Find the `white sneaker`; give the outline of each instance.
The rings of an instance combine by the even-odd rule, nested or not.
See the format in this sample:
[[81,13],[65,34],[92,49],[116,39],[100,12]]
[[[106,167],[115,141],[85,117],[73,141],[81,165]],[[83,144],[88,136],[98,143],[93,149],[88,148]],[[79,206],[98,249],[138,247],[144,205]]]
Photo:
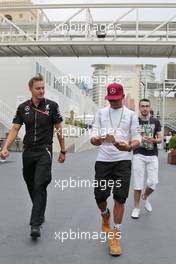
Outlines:
[[3,163],[7,160],[5,159],[1,159],[0,157],[0,162]]
[[134,208],[132,211],[131,217],[135,219],[138,219],[140,215],[140,208]]
[[146,211],[151,212],[152,212],[152,207],[147,198],[145,201],[145,207]]

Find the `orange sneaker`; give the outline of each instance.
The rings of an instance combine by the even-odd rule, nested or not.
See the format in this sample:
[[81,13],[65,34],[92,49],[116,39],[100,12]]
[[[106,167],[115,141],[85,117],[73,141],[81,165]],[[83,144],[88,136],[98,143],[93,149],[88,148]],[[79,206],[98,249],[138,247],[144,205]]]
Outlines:
[[103,232],[107,233],[111,231],[110,222],[110,214],[111,216],[110,211],[108,208],[108,213],[103,215],[102,216],[102,232]]
[[109,250],[109,254],[113,256],[120,256],[122,252],[121,246],[120,245],[121,233],[119,229],[114,229],[110,231],[108,235],[108,242]]

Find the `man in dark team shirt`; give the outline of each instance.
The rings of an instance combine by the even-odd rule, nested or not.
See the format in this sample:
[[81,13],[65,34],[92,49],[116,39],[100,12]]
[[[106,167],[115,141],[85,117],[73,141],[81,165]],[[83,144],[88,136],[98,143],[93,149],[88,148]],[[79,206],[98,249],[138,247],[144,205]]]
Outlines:
[[2,159],[6,159],[9,154],[8,149],[11,143],[15,140],[22,125],[25,124],[26,133],[23,141],[24,145],[23,158],[23,176],[25,181],[33,204],[32,209],[30,222],[31,228],[31,236],[35,238],[40,236],[40,231],[41,225],[44,221],[47,198],[47,187],[51,180],[52,149],[54,126],[59,133],[57,133],[61,151],[60,152],[58,162],[63,163],[65,159],[65,148],[62,125],[63,120],[60,114],[58,103],[44,98],[44,92],[45,90],[43,77],[39,74],[31,79],[29,82],[29,88],[32,95],[32,98],[19,105],[15,116],[13,120],[13,125],[6,141],[0,154]]
[[155,189],[158,182],[158,151],[157,144],[162,143],[161,130],[161,126],[159,120],[151,116],[150,113],[151,108],[149,99],[141,99],[139,103],[140,116],[139,119],[140,131],[142,138],[142,142],[140,147],[134,150],[133,154],[133,166],[134,188],[134,208],[131,215],[132,218],[139,218],[140,214],[140,201],[143,188],[144,190],[145,170],[147,173],[147,185],[142,196],[145,203],[145,209],[150,212],[152,212],[152,207],[149,202],[148,198]]

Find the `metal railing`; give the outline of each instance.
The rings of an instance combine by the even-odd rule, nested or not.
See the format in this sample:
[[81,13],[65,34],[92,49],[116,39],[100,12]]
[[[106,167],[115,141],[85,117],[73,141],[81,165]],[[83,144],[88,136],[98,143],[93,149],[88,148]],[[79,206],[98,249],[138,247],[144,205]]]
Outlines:
[[[15,5],[11,4],[0,4],[0,56],[14,55],[21,56],[38,56],[40,51],[45,56],[60,56],[68,54],[67,46],[73,56],[81,56],[83,46],[89,46],[88,53],[90,57],[92,53],[91,49],[92,45],[96,45],[101,46],[103,54],[109,56],[114,45],[118,45],[121,54],[126,44],[127,52],[130,47],[134,47],[131,55],[140,56],[152,56],[151,50],[155,48],[156,56],[165,56],[170,57],[175,54],[175,50],[176,35],[175,30],[176,8],[176,3],[131,3],[119,3],[110,3],[54,4],[19,4]],[[5,16],[6,12],[28,12],[32,10],[36,15],[32,22],[26,21],[21,22],[9,19]],[[60,21],[55,17],[52,21],[47,18],[47,12],[52,10],[56,13],[63,10],[65,14],[69,10],[67,19]],[[112,8],[117,11],[111,21],[106,20],[106,15],[104,21],[99,21],[94,14],[97,9],[108,14],[112,17]],[[151,15],[151,8],[160,12],[160,10],[169,9],[170,13],[165,15],[159,21],[155,21]],[[150,20],[146,21],[142,14],[147,12]],[[160,53],[159,47],[164,50],[166,54]],[[146,55],[146,45],[150,48]],[[81,51],[78,50],[81,44]],[[74,10],[72,15],[70,15],[72,10]]]
[[165,117],[165,126],[169,127],[171,129],[176,131],[176,113],[173,113],[169,116]]
[[[14,115],[15,114],[13,109],[11,108],[6,104],[2,101],[0,99],[0,123],[2,123],[6,128],[10,130],[10,129],[12,126],[12,122]],[[22,127],[19,132],[18,137],[22,139],[24,136],[24,128]]]

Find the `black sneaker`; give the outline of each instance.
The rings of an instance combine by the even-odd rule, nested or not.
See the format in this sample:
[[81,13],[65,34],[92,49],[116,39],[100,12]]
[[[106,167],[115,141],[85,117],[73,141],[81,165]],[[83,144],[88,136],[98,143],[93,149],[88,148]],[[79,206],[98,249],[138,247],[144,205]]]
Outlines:
[[43,226],[45,222],[45,216],[42,217],[42,221],[40,227],[41,228],[43,228]]
[[42,224],[46,223],[45,222],[45,216],[43,216],[42,219]]
[[36,238],[40,237],[40,226],[31,226],[31,234],[30,234],[32,238]]

